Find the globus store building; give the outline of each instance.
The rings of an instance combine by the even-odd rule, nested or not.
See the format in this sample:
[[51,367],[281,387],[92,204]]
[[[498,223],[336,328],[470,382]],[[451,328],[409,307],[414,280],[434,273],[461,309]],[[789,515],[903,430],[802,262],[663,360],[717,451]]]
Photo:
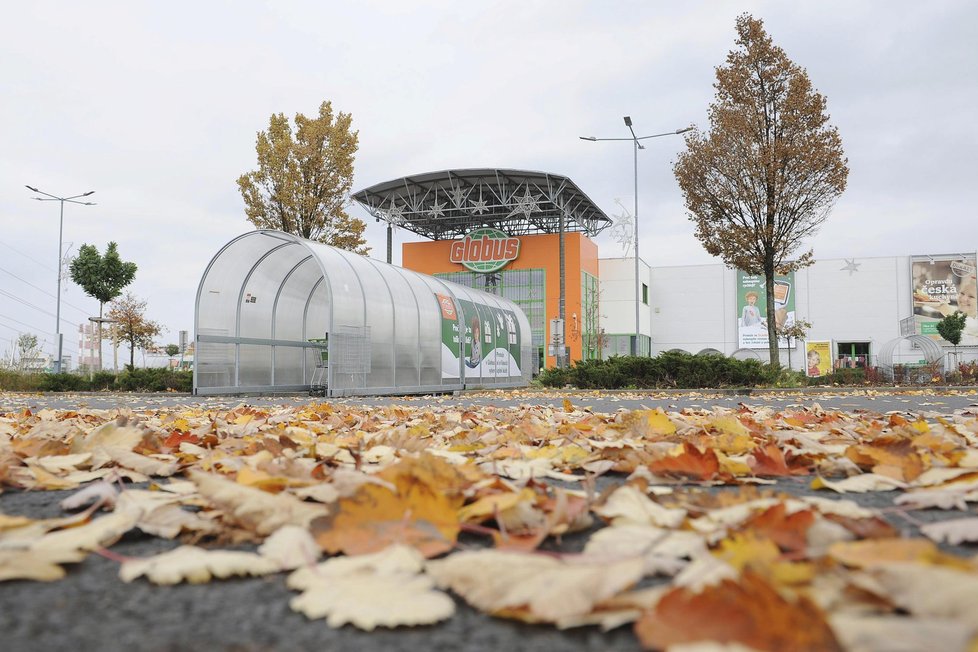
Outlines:
[[[768,360],[764,280],[718,264],[652,267],[639,260],[639,279],[635,279],[635,258],[600,257],[592,238],[613,222],[567,177],[540,172],[496,169],[468,169],[421,174],[381,183],[356,193],[353,198],[388,227],[388,261],[391,227],[403,228],[427,239],[402,245],[402,267],[509,299],[526,313],[532,335],[533,370],[558,365],[556,343],[563,341],[568,362],[632,353],[648,357],[668,350]],[[779,339],[781,363],[805,371],[812,351],[820,351],[821,374],[842,366],[874,366],[896,379],[901,368],[927,368],[934,363],[953,370],[959,362],[978,361],[978,261],[971,242],[962,242],[964,253],[821,259],[809,267],[774,281],[775,318],[783,328],[800,321],[810,325],[805,338]],[[936,330],[937,321],[958,310],[967,318],[959,346],[944,341]],[[468,326],[464,337],[471,339],[474,326]]]
[[[533,368],[554,367],[562,353],[567,361],[596,358],[601,355],[598,316],[599,272],[598,249],[592,238],[612,222],[568,177],[541,172],[486,168],[442,171],[415,175],[378,184],[355,193],[353,198],[388,227],[388,261],[391,257],[391,228],[399,227],[425,237],[427,241],[402,244],[402,267],[506,298],[519,306],[528,318],[532,336]],[[479,324],[467,324],[465,336],[469,340],[479,329]]]

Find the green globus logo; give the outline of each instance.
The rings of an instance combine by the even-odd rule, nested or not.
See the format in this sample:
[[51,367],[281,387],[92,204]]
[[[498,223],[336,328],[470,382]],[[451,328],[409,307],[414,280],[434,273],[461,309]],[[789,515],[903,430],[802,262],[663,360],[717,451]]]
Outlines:
[[462,265],[473,272],[488,273],[498,271],[517,258],[519,253],[520,242],[518,238],[509,236],[500,230],[486,227],[475,230],[466,235],[464,239],[453,241],[450,248],[450,261]]

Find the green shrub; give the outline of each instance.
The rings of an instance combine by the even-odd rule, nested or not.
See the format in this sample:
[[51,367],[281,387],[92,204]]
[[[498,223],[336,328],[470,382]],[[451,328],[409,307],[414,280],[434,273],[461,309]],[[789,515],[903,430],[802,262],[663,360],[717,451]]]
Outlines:
[[186,371],[175,371],[164,368],[152,368],[142,369],[138,368],[124,371],[115,378],[115,389],[123,391],[152,392],[171,391],[190,392],[192,385],[192,372]]
[[43,374],[24,372],[8,369],[0,369],[0,390],[15,391],[39,391],[41,381]]
[[566,369],[551,368],[549,369],[544,369],[538,376],[537,380],[545,387],[554,387],[561,388],[570,383],[571,369]]
[[564,370],[548,369],[541,374],[540,380],[543,385],[551,387],[562,387],[569,384],[581,389],[664,388],[692,389],[697,388],[746,387],[761,385],[798,386],[801,382],[799,374],[762,364],[757,360],[738,360],[720,355],[694,355],[683,352],[664,352],[653,358],[626,356],[615,356],[605,360],[583,360]]
[[117,374],[113,371],[103,371],[94,372],[90,380],[90,389],[94,391],[114,390],[115,386],[115,382]]
[[817,378],[810,379],[817,382],[811,383],[822,385],[826,384],[851,386],[867,384],[866,373],[863,368],[840,368],[827,375]]
[[39,387],[42,391],[57,392],[83,391],[89,389],[88,379],[78,374],[62,372],[57,374],[46,374],[41,377]]

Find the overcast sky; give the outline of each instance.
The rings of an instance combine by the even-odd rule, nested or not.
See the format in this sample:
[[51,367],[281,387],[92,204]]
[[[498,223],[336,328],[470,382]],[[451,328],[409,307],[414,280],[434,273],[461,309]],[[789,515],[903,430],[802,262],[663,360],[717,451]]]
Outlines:
[[[360,137],[354,190],[404,175],[456,167],[511,167],[569,175],[607,214],[621,213],[614,199],[632,206],[632,157],[629,143],[589,143],[578,135],[627,136],[622,116],[630,114],[640,135],[706,124],[715,68],[733,46],[735,16],[746,11],[764,20],[767,31],[827,97],[831,120],[840,130],[851,171],[846,192],[812,245],[821,259],[975,251],[978,241],[975,188],[978,177],[978,4],[970,1],[797,0],[793,2],[507,1],[481,2],[390,0],[347,2],[93,2],[7,2],[0,33],[0,352],[9,349],[18,332],[34,332],[53,349],[58,234],[58,204],[35,202],[25,183],[62,196],[95,190],[96,207],[65,206],[64,240],[74,254],[82,243],[118,242],[122,256],[140,266],[131,291],[148,301],[149,316],[167,326],[160,343],[176,342],[179,329],[193,331],[194,295],[205,265],[224,243],[249,229],[235,179],[255,166],[254,140],[274,112],[315,114],[323,99],[351,115]],[[642,257],[654,266],[714,263],[695,238],[670,167],[682,145],[681,137],[652,140],[638,161]],[[98,313],[98,304],[67,279],[61,301],[66,354],[76,354],[75,325]],[[351,212],[369,221],[367,237],[375,258],[385,257],[385,230],[356,205]],[[602,256],[622,255],[619,245],[606,235],[597,238]],[[399,244],[415,237],[400,230],[395,237],[395,264],[400,260]]]

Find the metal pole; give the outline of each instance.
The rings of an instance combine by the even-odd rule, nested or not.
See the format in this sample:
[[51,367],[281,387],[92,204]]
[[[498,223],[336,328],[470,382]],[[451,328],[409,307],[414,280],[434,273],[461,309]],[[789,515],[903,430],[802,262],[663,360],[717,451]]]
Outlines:
[[564,213],[561,209],[559,217],[559,312],[558,316],[561,321],[560,345],[557,351],[556,363],[558,368],[563,368],[567,366],[566,362],[566,332],[565,309],[566,290],[565,277],[565,230]]
[[387,263],[392,265],[392,226],[388,221],[387,228]]
[[634,140],[633,150],[634,152],[634,190],[635,194],[634,201],[634,244],[635,266],[635,336],[633,342],[633,346],[632,355],[637,357],[639,348],[638,344],[640,335],[640,288],[639,265],[639,234],[638,225],[639,221],[638,208],[638,178],[637,169],[639,142]]
[[60,200],[60,207],[59,230],[59,242],[57,272],[56,322],[57,358],[54,368],[55,373],[61,373],[62,369],[62,339],[60,329],[60,305],[61,297],[60,293],[62,268],[62,248],[64,200]]

